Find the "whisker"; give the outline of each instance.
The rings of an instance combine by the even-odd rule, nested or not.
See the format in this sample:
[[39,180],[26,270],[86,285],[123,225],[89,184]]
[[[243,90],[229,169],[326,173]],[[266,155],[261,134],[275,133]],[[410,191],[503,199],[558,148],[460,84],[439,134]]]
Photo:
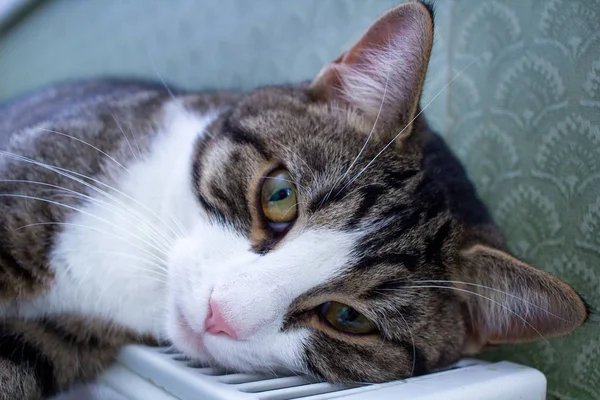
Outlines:
[[[154,225],[138,213],[134,209],[130,209],[126,216],[116,210],[120,208],[113,206],[107,202],[100,200],[68,188],[57,185],[50,184],[42,182],[26,180],[0,180],[0,182],[13,183],[26,183],[55,188],[68,193],[60,193],[55,196],[69,196],[84,199],[96,204],[104,209],[113,213],[114,215],[122,217],[127,217],[130,215],[136,217],[136,221],[140,222],[151,230],[162,236],[162,240],[166,241],[166,244],[169,245],[173,243],[173,240],[154,227]],[[163,245],[162,241],[153,233],[151,237],[157,245]],[[129,210],[123,210],[126,212]]]
[[[175,225],[180,231],[183,235],[187,235],[188,232],[187,231],[179,221],[177,218],[171,215],[168,216]],[[178,235],[177,237],[179,237]]]
[[138,140],[137,141],[137,136],[134,131],[135,130],[131,129],[129,130],[136,146],[138,153],[139,157],[142,158],[142,155]]
[[484,285],[473,283],[460,281],[446,280],[398,280],[393,282],[419,283],[448,283],[461,284],[487,289],[511,297],[529,305],[542,311],[549,315],[558,319],[564,322],[572,322],[552,313],[548,310],[519,296],[515,295],[503,290]]
[[529,322],[519,314],[508,307],[493,299],[470,290],[463,289],[449,286],[433,285],[419,285],[417,286],[405,286],[399,289],[379,289],[382,291],[400,291],[404,289],[447,289],[454,290],[465,293],[474,295],[489,301],[501,307],[514,315],[522,321],[539,335],[542,340],[555,352],[558,354],[556,351],[546,338]]
[[165,249],[161,249],[155,246],[143,239],[136,235],[135,235],[121,227],[103,218],[97,216],[91,213],[85,211],[76,207],[71,206],[55,201],[43,198],[38,197],[19,194],[14,194],[0,193],[0,197],[19,198],[45,202],[51,204],[78,212],[82,214],[87,215],[91,217],[107,224],[119,230],[121,230],[135,238],[138,239],[150,247],[163,254],[166,256],[168,255]]
[[113,200],[122,206],[128,208],[128,206],[123,204],[121,201],[114,196],[96,186],[90,184],[76,177],[76,175],[108,188],[132,201],[153,216],[173,233],[175,237],[179,237],[175,230],[154,212],[145,205],[136,199],[117,189],[103,182],[83,174],[63,168],[51,165],[23,156],[2,150],[0,150],[0,155],[4,155],[20,161],[27,162],[49,170],[79,183]]
[[115,238],[120,240],[124,243],[128,244],[141,251],[156,259],[159,263],[166,264],[166,261],[157,255],[142,247],[136,244],[110,232],[93,227],[88,226],[80,224],[65,222],[43,222],[39,223],[34,223],[21,226],[16,229],[17,230],[24,229],[28,227],[39,226],[51,225],[66,226],[73,226],[87,229],[108,235]]
[[[184,235],[184,236],[188,234],[187,230],[184,227],[181,223],[174,215],[170,214],[166,216],[174,223],[175,227],[179,229],[180,233]],[[149,126],[152,131],[156,137],[157,133],[153,125],[150,124]],[[171,229],[173,233],[175,233],[173,229]],[[180,236],[176,234],[176,238]]]
[[179,107],[181,111],[186,112],[188,111],[185,108],[182,104],[181,99],[177,98],[175,95],[166,83],[162,76],[159,72],[157,67],[156,65],[148,50],[147,55],[147,56],[154,71],[156,75],[161,82],[164,87],[169,95],[173,100],[177,107]]
[[158,262],[135,254],[125,253],[126,252],[108,251],[97,250],[90,253],[97,254],[102,254],[113,255],[119,257],[130,258],[147,264],[154,267],[158,268],[158,270],[148,269],[146,270],[148,271],[156,273],[164,277],[168,278],[168,276],[165,272],[167,271],[165,265]]
[[131,152],[134,157],[139,161],[138,157],[134,152],[130,142],[121,125],[118,121],[116,117],[113,113],[108,107],[107,109],[108,111],[117,125],[126,141]]
[[147,279],[152,280],[159,283],[163,285],[167,285],[169,282],[166,280],[164,280],[159,277],[149,275],[139,274],[140,279]]
[[125,218],[130,222],[132,222],[131,216],[133,218],[133,222],[137,222],[146,229],[149,231],[144,230],[144,235],[147,235],[157,246],[167,247],[173,244],[174,240],[164,234],[151,222],[132,209],[128,213],[127,209],[122,212],[118,211],[123,207],[116,207],[107,202],[96,199],[92,197],[75,192],[76,193],[60,193],[55,195],[54,198],[67,197],[81,198],[87,200],[110,212],[117,217]]
[[145,268],[141,265],[131,264],[127,264],[126,268],[130,269],[136,273],[135,276],[145,279],[150,279],[161,283],[165,285],[169,283],[168,275],[164,274],[157,270],[150,268]]
[[298,202],[288,208],[285,212],[284,215],[286,214],[292,209],[296,207],[301,204],[305,204],[308,202]]
[[358,174],[353,177],[349,182],[340,189],[340,192],[344,190],[364,173],[383,152],[392,145],[417,118],[437,99],[442,92],[460,76],[470,67],[483,56],[481,55],[475,59],[471,62],[454,76],[417,114],[414,118],[412,118],[409,122],[391,141],[386,144],[383,148],[365,167],[360,170]]
[[130,174],[131,174],[129,170],[123,165],[111,156],[97,147],[83,140],[71,135],[57,131],[49,129],[43,128],[34,128],[45,132],[57,134],[75,140],[84,144],[92,148],[108,158],[120,167]]
[[[114,196],[96,186],[90,184],[74,176],[79,176],[88,179],[113,191],[140,206],[144,210],[154,217],[172,232],[175,237],[180,237],[171,225],[167,224],[161,217],[143,203],[121,191],[103,182],[83,174],[59,167],[53,167],[51,165],[49,169],[64,176],[82,184],[116,202],[127,209],[138,214],[137,210],[132,208],[124,203]],[[64,174],[59,171],[64,171]]]
[[374,123],[366,140],[358,154],[354,159],[344,174],[339,178],[335,182],[328,193],[324,198],[321,203],[322,205],[329,198],[336,185],[347,176],[366,148],[375,131],[381,113],[384,105],[389,83],[389,79],[391,68],[388,68],[384,89],[381,102]]

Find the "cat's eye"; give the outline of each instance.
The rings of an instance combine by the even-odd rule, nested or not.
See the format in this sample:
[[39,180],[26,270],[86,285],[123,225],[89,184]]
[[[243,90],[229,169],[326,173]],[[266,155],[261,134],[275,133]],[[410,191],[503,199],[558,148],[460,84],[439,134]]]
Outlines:
[[271,227],[276,230],[284,230],[297,217],[297,201],[296,190],[287,171],[283,169],[277,169],[266,176],[263,182],[261,192],[261,204],[263,213],[266,219],[269,220]]
[[358,334],[367,334],[376,332],[376,328],[372,322],[363,315],[350,306],[335,301],[331,301],[323,304],[319,307],[318,311],[322,319],[323,319],[334,328],[345,333]]

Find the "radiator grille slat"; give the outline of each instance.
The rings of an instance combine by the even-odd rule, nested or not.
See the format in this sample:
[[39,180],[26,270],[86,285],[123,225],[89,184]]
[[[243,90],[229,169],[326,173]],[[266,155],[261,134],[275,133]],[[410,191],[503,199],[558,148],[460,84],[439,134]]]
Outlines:
[[[480,400],[485,399],[510,400],[524,393],[529,394],[522,400],[538,400],[544,397],[546,388],[545,377],[534,369],[505,362],[491,364],[480,360],[464,359],[455,365],[428,375],[382,384],[363,385],[354,387],[338,386],[303,376],[285,376],[277,377],[268,374],[240,373],[210,366],[205,363],[195,361],[170,348],[157,348],[142,346],[126,346],[119,357],[120,366],[116,367],[113,375],[107,372],[105,381],[114,383],[113,387],[119,387],[121,391],[125,390],[131,400],[155,400],[169,398],[185,400],[205,399],[215,400],[326,400],[351,396],[355,400],[381,398],[394,400],[399,398],[422,399],[442,398],[446,400]],[[131,371],[130,376],[139,376],[138,392],[133,382],[122,382],[123,370]],[[155,399],[147,396],[146,389],[153,385],[158,389]],[[504,393],[499,398],[498,393]]]

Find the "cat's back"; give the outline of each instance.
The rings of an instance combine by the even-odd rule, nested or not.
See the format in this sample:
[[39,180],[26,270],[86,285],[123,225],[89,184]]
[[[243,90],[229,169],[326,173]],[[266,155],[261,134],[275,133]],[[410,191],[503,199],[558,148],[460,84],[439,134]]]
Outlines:
[[113,80],[89,80],[91,81],[70,82],[62,83],[40,89],[0,104],[0,135],[4,136],[44,122],[67,118],[73,115],[74,111],[84,108],[92,108],[116,100],[120,100],[142,92],[159,92],[160,88],[154,84],[129,81]]
[[113,105],[116,110],[124,105],[133,105],[145,99],[165,97],[166,89],[158,85],[139,81],[119,80],[110,80],[106,79],[63,83],[44,88],[24,95],[0,105],[0,149],[7,150],[12,147],[11,143],[17,136],[32,135],[31,130],[52,129],[52,125],[65,125],[69,122],[87,117],[103,110],[109,110]]
[[[0,106],[0,301],[28,296],[39,301],[26,310],[32,315],[49,304],[62,311],[66,304],[75,307],[91,286],[104,284],[102,274],[108,274],[105,267],[112,264],[96,253],[122,251],[129,254],[137,249],[148,251],[145,227],[157,223],[145,214],[158,215],[165,199],[157,194],[157,187],[166,188],[173,176],[184,177],[176,181],[184,182],[190,160],[182,155],[181,148],[193,149],[192,142],[203,126],[173,125],[191,114],[203,122],[204,105],[211,103],[201,95],[187,95],[169,90],[160,85],[121,81],[91,81],[63,84],[39,91]],[[68,279],[54,282],[53,273],[68,269],[75,282]],[[53,290],[49,298],[37,297],[48,284]],[[116,292],[126,293],[129,281],[124,279]],[[103,307],[92,302],[86,311]],[[72,265],[82,265],[78,273],[71,269]],[[125,243],[133,243],[132,248],[120,249]],[[171,192],[166,189],[158,192],[170,196]],[[100,271],[97,275],[89,274],[89,270]],[[94,249],[80,250],[91,244]]]
[[[80,207],[85,197],[117,184],[131,163],[142,157],[148,150],[160,126],[162,111],[171,98],[171,93],[155,85],[134,82],[98,80],[94,81],[61,84],[34,92],[0,106],[0,255],[5,248],[24,248],[41,237],[52,238],[56,226],[42,225],[20,230],[25,225],[64,222],[70,212]],[[48,249],[40,249],[35,255],[27,255],[27,259],[45,259]],[[0,257],[0,266],[10,263]]]

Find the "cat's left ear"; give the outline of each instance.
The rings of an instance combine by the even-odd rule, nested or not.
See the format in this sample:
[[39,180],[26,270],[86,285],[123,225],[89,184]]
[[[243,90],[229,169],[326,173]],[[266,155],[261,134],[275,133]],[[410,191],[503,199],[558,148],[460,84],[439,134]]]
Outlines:
[[551,338],[566,335],[584,323],[588,315],[587,307],[581,297],[568,285],[556,277],[519,260],[504,251],[478,244],[461,252],[459,265],[453,274],[454,284],[464,298],[468,308],[469,316],[470,345],[477,351],[483,346],[490,344],[518,343]]
[[391,139],[404,129],[400,139],[408,138],[412,129],[412,121],[417,113],[419,102],[433,43],[433,16],[430,8],[421,2],[409,2],[391,9],[374,22],[360,40],[350,49],[330,64],[324,67],[309,87],[309,93],[316,99],[349,106],[356,110],[365,118],[368,126],[374,126],[377,134]]

